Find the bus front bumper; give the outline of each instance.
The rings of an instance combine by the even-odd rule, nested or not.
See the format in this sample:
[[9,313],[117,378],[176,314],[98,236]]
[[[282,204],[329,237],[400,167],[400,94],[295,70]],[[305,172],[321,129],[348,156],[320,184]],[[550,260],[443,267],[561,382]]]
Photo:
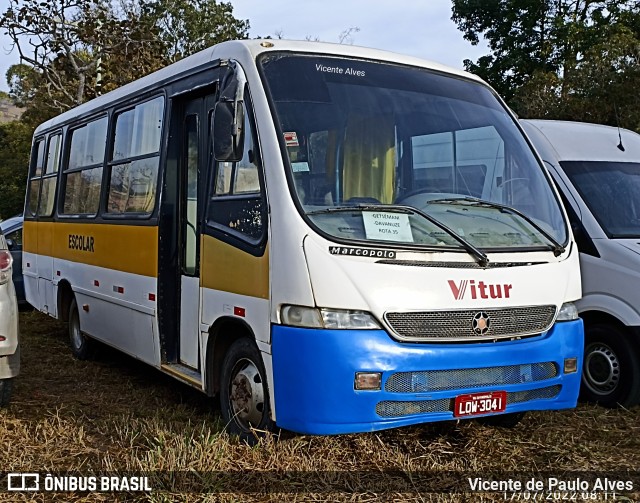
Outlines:
[[[456,419],[453,410],[456,396],[479,392],[504,391],[507,395],[505,413],[572,408],[576,406],[581,377],[584,338],[582,320],[557,323],[546,334],[520,340],[491,343],[461,344],[399,343],[382,330],[335,330],[309,329],[272,325],[272,354],[274,378],[273,394],[277,426],[304,434],[337,434],[372,431],[421,423]],[[380,390],[355,390],[355,379],[358,372],[379,372],[382,376]],[[577,358],[577,370],[571,373],[564,373],[565,359]]]

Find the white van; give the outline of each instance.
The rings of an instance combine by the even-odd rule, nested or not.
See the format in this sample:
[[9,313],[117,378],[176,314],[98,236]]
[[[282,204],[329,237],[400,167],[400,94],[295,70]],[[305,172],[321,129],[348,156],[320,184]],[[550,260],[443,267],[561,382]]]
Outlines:
[[601,125],[561,121],[533,120],[521,120],[522,125],[557,183],[562,195],[579,249],[582,274],[583,298],[577,302],[579,312],[585,323],[585,350],[581,391],[581,398],[608,406],[621,405],[627,407],[640,403],[640,297],[637,292],[640,279],[640,135],[625,129]]

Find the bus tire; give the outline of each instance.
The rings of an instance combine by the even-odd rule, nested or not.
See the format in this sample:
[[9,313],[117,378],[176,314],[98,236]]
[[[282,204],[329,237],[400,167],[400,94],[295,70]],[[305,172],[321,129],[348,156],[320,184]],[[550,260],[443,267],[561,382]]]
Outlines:
[[79,314],[75,298],[73,298],[69,308],[68,323],[69,341],[72,353],[78,360],[86,360],[92,358],[94,354],[94,342],[82,332],[80,325]]
[[220,392],[220,399],[221,413],[228,432],[238,437],[250,445],[254,445],[267,432],[275,432],[275,424],[271,419],[270,414],[269,395],[264,366],[259,350],[249,338],[243,337],[232,343],[224,357],[221,369]]
[[631,343],[625,331],[612,324],[596,323],[585,325],[585,347],[580,397],[584,401],[593,402],[606,407],[622,406],[627,408],[640,403],[640,363],[637,350]]
[[514,413],[509,413],[486,417],[477,419],[480,423],[487,426],[507,428],[513,428],[517,426],[525,416],[526,412],[516,412]]
[[4,407],[8,406],[11,398],[13,385],[13,378],[7,378],[3,379],[0,379],[0,407]]

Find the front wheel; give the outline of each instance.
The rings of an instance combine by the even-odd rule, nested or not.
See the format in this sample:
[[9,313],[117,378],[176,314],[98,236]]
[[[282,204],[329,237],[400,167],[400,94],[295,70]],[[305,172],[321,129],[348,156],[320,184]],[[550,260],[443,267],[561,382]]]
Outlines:
[[0,379],[0,407],[4,407],[8,406],[11,398],[13,385],[13,378],[8,378],[4,379]]
[[607,324],[585,325],[585,347],[581,391],[580,396],[584,401],[594,402],[606,407],[615,407],[619,405],[627,408],[640,403],[640,363],[637,350],[630,342],[625,332],[616,326]]
[[226,425],[227,432],[238,436],[250,445],[255,444],[259,438],[269,431],[275,431],[275,424],[270,417],[269,394],[263,362],[259,351],[249,338],[242,338],[233,343],[225,356],[221,371],[221,386],[220,393],[221,413]]
[[82,360],[90,359],[94,353],[94,341],[87,337],[82,331],[80,325],[79,314],[75,297],[70,304],[68,320],[68,329],[70,346],[73,354],[77,359]]

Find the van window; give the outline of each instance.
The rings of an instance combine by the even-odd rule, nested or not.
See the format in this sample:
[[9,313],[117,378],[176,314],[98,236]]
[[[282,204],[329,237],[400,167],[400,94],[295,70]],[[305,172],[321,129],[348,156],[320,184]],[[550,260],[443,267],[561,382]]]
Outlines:
[[598,222],[609,237],[618,238],[640,238],[640,163],[607,162],[589,161],[561,161],[561,166]]

